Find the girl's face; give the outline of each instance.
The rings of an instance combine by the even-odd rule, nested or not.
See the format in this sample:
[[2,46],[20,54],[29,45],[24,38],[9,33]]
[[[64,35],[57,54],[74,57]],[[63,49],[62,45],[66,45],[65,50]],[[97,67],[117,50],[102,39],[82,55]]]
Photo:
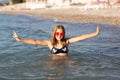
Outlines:
[[58,41],[62,39],[64,37],[64,33],[62,29],[57,29],[55,33],[55,37]]

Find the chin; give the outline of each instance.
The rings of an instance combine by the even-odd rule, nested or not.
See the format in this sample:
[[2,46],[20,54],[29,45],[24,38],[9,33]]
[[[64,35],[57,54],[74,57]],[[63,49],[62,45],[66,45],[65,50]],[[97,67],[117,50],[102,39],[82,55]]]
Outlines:
[[59,39],[57,38],[58,42],[59,41],[63,40],[60,38]]

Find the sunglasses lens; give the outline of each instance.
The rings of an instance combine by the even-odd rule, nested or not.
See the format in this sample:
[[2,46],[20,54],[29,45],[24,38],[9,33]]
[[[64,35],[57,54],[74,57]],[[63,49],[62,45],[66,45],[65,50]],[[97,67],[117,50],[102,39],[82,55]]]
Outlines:
[[56,36],[60,36],[58,35],[63,36],[64,36],[64,33],[62,33],[56,32]]
[[64,36],[64,33],[60,33],[60,36]]
[[59,34],[59,32],[56,32],[56,36],[60,35]]

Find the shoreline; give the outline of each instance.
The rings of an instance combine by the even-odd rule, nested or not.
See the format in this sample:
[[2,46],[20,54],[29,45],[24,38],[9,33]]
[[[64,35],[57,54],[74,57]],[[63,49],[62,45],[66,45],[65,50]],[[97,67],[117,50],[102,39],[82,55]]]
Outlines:
[[1,12],[0,13],[5,14],[10,14],[15,15],[19,14],[34,15],[32,16],[36,15],[44,18],[48,18],[48,19],[50,18],[59,20],[63,21],[72,22],[91,22],[100,23],[107,24],[120,25],[120,17],[119,12],[120,14],[120,8],[109,8],[94,10],[96,9],[85,10],[81,10],[78,8],[67,8],[55,9],[51,9],[46,8],[46,9],[30,10],[1,10]]

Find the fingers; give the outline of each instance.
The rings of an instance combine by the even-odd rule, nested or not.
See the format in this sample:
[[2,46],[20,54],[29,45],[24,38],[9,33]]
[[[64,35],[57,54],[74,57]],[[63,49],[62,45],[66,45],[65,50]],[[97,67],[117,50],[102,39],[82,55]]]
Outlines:
[[14,30],[13,33],[14,34],[16,35],[16,32]]
[[96,31],[99,35],[100,29],[100,27],[98,25],[96,28]]
[[16,34],[15,30],[14,32],[13,30],[13,34]]
[[14,30],[13,32],[13,38],[19,37],[18,36],[17,34]]
[[97,29],[99,29],[99,26],[97,26]]
[[13,32],[13,36],[12,37],[18,41],[20,40],[20,39],[16,32],[14,30]]

